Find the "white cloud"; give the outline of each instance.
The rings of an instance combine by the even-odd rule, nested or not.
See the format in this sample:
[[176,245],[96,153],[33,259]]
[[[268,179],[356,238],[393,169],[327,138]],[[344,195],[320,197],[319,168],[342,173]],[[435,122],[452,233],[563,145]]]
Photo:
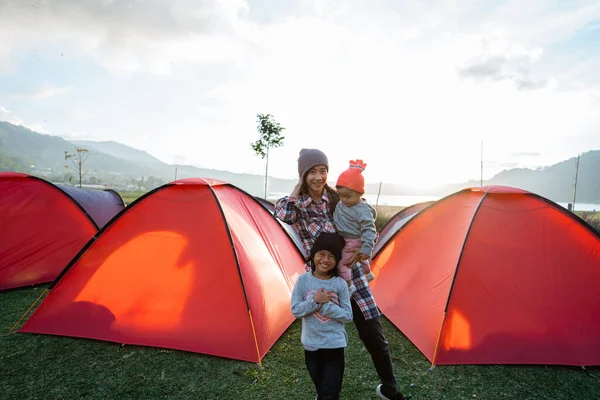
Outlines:
[[512,81],[517,89],[522,90],[532,90],[545,87],[550,83],[550,79],[543,77],[537,77],[531,76],[531,67],[542,58],[543,49],[539,47],[534,48],[530,50],[525,48],[521,43],[509,43],[501,36],[492,36],[482,38],[482,53],[459,67],[459,75],[467,79],[471,79],[479,81],[498,81],[507,80]]
[[[344,2],[308,0],[293,2],[197,1],[190,0],[169,2],[34,2],[35,10],[20,1],[11,2],[0,14],[0,35],[10,38],[0,51],[0,63],[16,65],[20,56],[34,50],[52,60],[44,45],[64,46],[64,57],[93,61],[119,77],[132,77],[148,85],[147,92],[137,94],[134,88],[123,98],[110,98],[110,106],[99,104],[87,120],[89,134],[138,146],[170,163],[174,154],[191,163],[213,168],[262,173],[265,162],[251,153],[249,143],[255,139],[255,113],[270,112],[287,128],[284,148],[273,150],[270,171],[273,176],[293,176],[298,150],[302,147],[322,147],[330,156],[333,177],[344,169],[349,158],[363,158],[368,162],[367,179],[425,184],[478,178],[481,139],[486,159],[495,160],[485,174],[499,172],[491,168],[516,162],[510,154],[518,152],[538,152],[535,163],[553,163],[574,155],[585,146],[600,146],[591,128],[598,118],[600,109],[590,83],[600,65],[599,56],[577,64],[551,50],[551,45],[569,40],[580,29],[600,17],[600,3],[595,0],[577,2],[577,7],[547,2],[504,1],[466,5],[459,1],[410,2],[349,0]],[[148,94],[166,106],[148,110]],[[90,96],[78,88],[75,96]]]
[[19,117],[13,114],[8,110],[4,107],[0,105],[0,121],[8,122],[14,125],[21,126],[25,127],[33,131],[41,133],[48,133],[41,124],[37,122],[31,123],[26,123]]
[[11,123],[15,125],[23,125],[23,121],[19,118],[13,115],[12,114],[9,110],[2,106],[0,106],[0,121],[3,121]]
[[226,62],[237,59],[239,51],[244,51],[228,38],[235,34],[239,21],[248,10],[244,1],[226,1],[210,0],[199,2],[191,0],[167,1],[154,0],[145,2],[99,1],[38,0],[28,2],[8,1],[0,15],[0,37],[4,38],[0,56],[0,67],[9,68],[27,50],[44,51],[44,43],[60,44],[64,49],[52,55],[70,57],[81,54],[92,58],[118,76],[128,76],[137,70],[147,70],[157,73],[170,73],[172,64],[183,62]]
[[64,94],[72,90],[74,86],[61,87],[49,84],[46,84],[37,91],[30,96],[33,100],[42,100],[49,99],[58,95]]

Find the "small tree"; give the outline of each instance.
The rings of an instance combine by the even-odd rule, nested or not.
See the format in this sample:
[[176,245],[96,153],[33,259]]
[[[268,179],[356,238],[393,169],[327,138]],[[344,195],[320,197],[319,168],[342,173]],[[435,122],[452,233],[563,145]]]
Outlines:
[[277,122],[275,120],[271,114],[257,114],[257,120],[258,124],[257,129],[259,133],[259,139],[255,142],[250,144],[253,150],[254,150],[255,154],[261,156],[262,160],[266,158],[265,181],[265,191],[264,198],[267,198],[268,163],[269,159],[269,149],[282,146],[283,142],[284,136],[281,136],[281,131],[285,129]]
[[79,186],[81,189],[82,185],[83,169],[83,165],[87,159],[91,154],[87,149],[83,148],[76,148],[76,153],[69,153],[65,150],[65,161],[69,160],[73,166],[65,165],[65,168],[70,169],[77,173],[79,177]]

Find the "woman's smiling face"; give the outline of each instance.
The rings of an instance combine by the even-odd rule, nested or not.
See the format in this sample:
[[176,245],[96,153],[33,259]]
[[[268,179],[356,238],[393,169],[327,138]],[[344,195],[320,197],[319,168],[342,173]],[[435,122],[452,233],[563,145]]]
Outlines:
[[327,181],[328,173],[326,165],[317,165],[309,170],[307,174],[305,179],[305,183],[309,191],[315,193],[321,193]]

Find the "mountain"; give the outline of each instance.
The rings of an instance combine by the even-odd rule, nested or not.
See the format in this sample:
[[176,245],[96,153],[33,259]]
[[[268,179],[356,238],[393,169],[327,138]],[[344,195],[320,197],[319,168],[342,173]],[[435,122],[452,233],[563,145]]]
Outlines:
[[[73,153],[77,146],[61,137],[36,133],[26,128],[5,122],[0,122],[0,153],[17,158],[30,168],[45,169],[50,169],[64,172],[65,160],[65,152]],[[124,159],[103,153],[90,155],[85,164],[87,169],[114,173],[136,175],[144,174],[145,169]]]
[[[550,166],[535,170],[526,168],[515,168],[502,171],[490,179],[483,181],[483,185],[503,185],[521,188],[543,196],[556,202],[572,203],[573,199],[577,157],[574,157]],[[595,150],[584,153],[580,156],[577,180],[576,202],[581,203],[600,204],[600,177],[598,173],[600,169],[600,150]],[[382,193],[387,195],[396,193],[438,196],[444,196],[455,192],[466,187],[476,187],[482,183],[478,180],[466,182],[449,184],[422,190],[417,193],[412,188],[398,184],[383,184]],[[370,193],[377,193],[378,184],[368,184],[366,190]]]
[[577,158],[575,157],[544,168],[540,170],[522,169],[513,169],[503,171],[489,180],[487,184],[498,184],[514,186],[522,188],[559,202],[573,202],[575,176],[577,172],[577,185],[576,202],[585,203],[600,204],[600,177],[598,173],[600,169],[600,149],[581,154],[577,170]]
[[79,147],[82,147],[98,153],[110,154],[112,156],[129,161],[143,167],[158,169],[167,167],[168,165],[144,151],[136,149],[114,141],[102,141],[102,142],[86,140],[71,140],[70,142]]
[[[102,142],[78,140],[68,141],[60,137],[37,133],[23,127],[0,121],[0,170],[13,170],[43,175],[52,180],[61,181],[65,179],[65,151],[74,152],[77,147],[85,147],[91,153],[84,166],[88,177],[115,187],[129,187],[144,184],[147,190],[164,183],[174,180],[177,172],[177,178],[202,177],[218,179],[235,185],[253,195],[264,196],[264,177],[259,175],[200,168],[188,165],[175,165],[165,163],[145,152],[113,141]],[[572,158],[538,170],[519,168],[502,171],[489,180],[484,181],[484,185],[497,184],[517,187],[534,192],[557,202],[571,202],[573,198],[573,187],[576,170],[576,158]],[[576,202],[600,204],[600,178],[596,177],[600,169],[600,149],[583,153],[579,160],[577,191]],[[479,186],[479,180],[445,185],[425,190],[418,190],[399,183],[383,183],[382,195],[420,195],[443,196],[469,186]],[[282,179],[270,177],[268,186],[271,193],[289,193],[297,181],[293,179]],[[379,183],[366,184],[367,193],[376,194],[379,188]]]
[[[89,156],[85,162],[84,169],[88,178],[92,176],[96,178],[91,183],[98,181],[117,187],[136,186],[151,178],[151,187],[144,186],[145,189],[150,189],[164,183],[174,180],[177,172],[177,179],[196,177],[204,177],[222,180],[233,184],[254,195],[261,195],[264,190],[264,177],[260,175],[234,173],[229,171],[199,168],[188,165],[173,165],[165,163],[145,152],[116,142],[108,141],[101,142],[80,140],[68,141],[61,137],[37,133],[23,127],[0,121],[0,170],[17,171],[41,175],[53,181],[65,181],[67,172],[65,168],[65,152],[74,153],[77,147],[83,147],[89,150]],[[290,180],[269,178],[269,190],[276,192],[289,192],[296,182]]]

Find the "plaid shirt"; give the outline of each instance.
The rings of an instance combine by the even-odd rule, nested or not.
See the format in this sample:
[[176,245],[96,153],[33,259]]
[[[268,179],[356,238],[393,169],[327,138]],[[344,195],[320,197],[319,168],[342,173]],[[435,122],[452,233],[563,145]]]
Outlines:
[[[321,202],[317,203],[308,195],[304,193],[300,194],[297,198],[289,196],[284,197],[278,200],[275,205],[275,216],[284,222],[293,226],[298,233],[302,241],[306,254],[309,254],[314,242],[321,232],[336,232],[332,214],[329,209],[329,197],[325,190]],[[362,268],[352,268],[352,281],[356,287],[356,291],[352,297],[360,308],[363,313],[365,320],[371,319],[381,315],[377,306]],[[306,270],[310,272],[310,267],[306,264]]]

